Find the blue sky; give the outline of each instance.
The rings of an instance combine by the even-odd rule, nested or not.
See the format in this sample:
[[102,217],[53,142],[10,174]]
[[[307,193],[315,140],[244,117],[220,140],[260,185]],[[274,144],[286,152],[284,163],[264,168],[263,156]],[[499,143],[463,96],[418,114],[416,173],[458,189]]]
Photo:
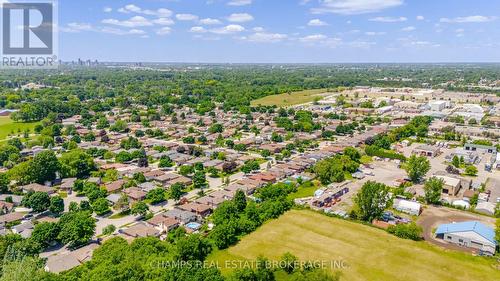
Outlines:
[[63,60],[85,59],[89,58],[104,61],[198,62],[230,62],[253,63],[263,62],[318,63],[353,62],[500,62],[500,0],[260,0],[85,0],[59,0],[59,53]]

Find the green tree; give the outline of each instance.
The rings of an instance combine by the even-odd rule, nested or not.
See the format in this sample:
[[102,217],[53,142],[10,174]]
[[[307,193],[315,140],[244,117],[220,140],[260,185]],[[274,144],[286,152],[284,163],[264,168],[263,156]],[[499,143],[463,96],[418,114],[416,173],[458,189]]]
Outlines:
[[421,240],[422,238],[423,229],[414,222],[412,222],[408,224],[397,224],[393,226],[391,226],[386,230],[390,233],[393,234],[398,237],[405,239],[409,239],[417,241]]
[[424,188],[425,194],[425,199],[427,203],[432,204],[439,204],[441,199],[441,195],[444,183],[444,180],[436,177],[432,177],[426,181],[425,184]]
[[45,211],[49,208],[50,204],[50,199],[49,195],[45,192],[31,192],[33,193],[28,193],[23,199],[23,205],[33,210],[33,212],[37,213]]
[[457,168],[459,168],[461,163],[460,160],[460,158],[456,155],[454,155],[452,159],[452,165]]
[[55,154],[52,150],[46,150],[37,154],[33,159],[31,163],[31,167],[32,177],[35,182],[42,184],[47,181],[51,181],[56,178],[56,174],[59,170],[60,166],[59,162]]
[[382,183],[378,183],[373,181],[368,181],[363,185],[361,189],[356,196],[354,200],[356,204],[360,214],[362,220],[370,222],[374,219],[379,218],[382,214],[384,210],[388,207],[390,202],[389,193],[389,188]]
[[429,160],[425,157],[424,156],[420,156],[412,155],[407,161],[405,167],[405,169],[407,173],[409,178],[414,182],[420,182],[422,179],[430,169],[431,168]]
[[156,188],[151,190],[147,193],[146,198],[147,199],[151,201],[151,204],[157,204],[166,201],[166,193],[165,189],[161,188]]
[[49,209],[53,214],[57,215],[61,214],[64,210],[64,203],[63,199],[59,196],[52,196],[50,199],[50,204]]
[[103,228],[102,234],[103,233],[105,235],[109,235],[113,233],[116,229],[116,226],[112,224],[110,224]]
[[162,168],[166,168],[171,167],[175,164],[174,163],[168,156],[164,155],[165,156],[161,156],[158,166],[158,167]]
[[35,225],[31,238],[32,239],[38,243],[44,248],[49,247],[52,242],[56,241],[60,231],[59,226],[57,223],[46,222],[42,222]]
[[60,227],[60,231],[58,237],[63,243],[68,244],[70,248],[78,247],[87,243],[91,239],[94,234],[96,223],[94,218],[92,218],[91,213],[87,211],[82,211],[78,212],[72,212],[63,214],[60,219],[59,223]]
[[206,187],[207,183],[205,173],[202,171],[196,171],[193,177],[193,184],[194,188],[197,188],[202,189]]
[[101,216],[109,212],[110,211],[109,202],[103,197],[99,197],[101,198],[97,198],[92,204],[92,208],[95,213],[99,216]]
[[133,204],[131,209],[131,213],[135,215],[145,216],[149,209],[148,205],[142,201],[138,201]]
[[88,154],[84,151],[80,149],[77,149],[63,154],[59,160],[61,164],[61,172],[63,177],[71,177],[84,178],[89,176],[91,172],[96,170],[96,166],[92,156]]
[[177,241],[177,255],[180,260],[187,261],[204,261],[205,259],[212,250],[211,243],[200,235],[198,233],[193,235],[185,236]]
[[298,269],[298,258],[289,252],[286,252],[281,258],[280,264],[285,265],[281,268],[288,274],[290,274],[294,272],[294,271]]
[[9,176],[5,173],[0,173],[0,193],[3,194],[7,193],[9,191],[9,187],[10,181]]
[[177,201],[180,200],[181,196],[183,195],[184,185],[181,183],[175,183],[171,186],[170,187],[170,197],[175,200]]
[[478,170],[475,166],[471,165],[467,165],[469,166],[466,166],[465,170],[465,174],[469,176],[477,176]]
[[348,156],[352,161],[359,162],[359,161],[361,158],[361,156],[359,152],[356,148],[352,147],[348,147],[344,149],[344,155]]
[[238,211],[241,212],[246,209],[247,204],[246,197],[245,193],[241,190],[237,190],[233,199],[233,201]]
[[24,280],[28,281],[49,280],[57,280],[56,275],[49,273],[45,272],[43,268],[44,262],[40,258],[34,257],[21,257],[15,260],[6,262],[3,266],[3,274],[0,280],[3,281],[13,281]]

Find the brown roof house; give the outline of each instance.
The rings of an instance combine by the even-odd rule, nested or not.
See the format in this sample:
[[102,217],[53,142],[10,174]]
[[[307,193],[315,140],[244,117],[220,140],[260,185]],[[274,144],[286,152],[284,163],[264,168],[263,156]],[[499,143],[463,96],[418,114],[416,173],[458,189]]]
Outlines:
[[203,218],[207,216],[212,212],[212,209],[209,205],[193,202],[182,205],[176,207],[182,210],[192,212]]
[[49,194],[51,194],[55,192],[55,189],[52,187],[47,186],[38,184],[39,183],[33,183],[28,185],[20,186],[20,187],[23,191],[23,192],[27,193],[28,191],[41,192],[46,192]]
[[126,181],[122,179],[120,179],[107,184],[105,184],[105,188],[108,193],[114,193],[120,191],[125,183],[126,183]]
[[180,221],[174,218],[165,216],[164,214],[160,214],[155,216],[146,222],[152,225],[158,230],[163,233],[167,233],[172,230],[176,228],[180,225]]
[[132,238],[145,237],[159,237],[161,233],[161,232],[152,225],[145,222],[140,222],[126,229],[120,230],[118,231],[123,234],[125,234],[124,235]]

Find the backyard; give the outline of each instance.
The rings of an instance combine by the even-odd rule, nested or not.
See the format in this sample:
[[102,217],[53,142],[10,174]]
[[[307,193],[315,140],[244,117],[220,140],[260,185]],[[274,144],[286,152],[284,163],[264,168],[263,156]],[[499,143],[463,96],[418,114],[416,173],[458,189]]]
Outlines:
[[222,267],[226,262],[233,260],[255,260],[260,254],[272,260],[279,260],[284,253],[289,252],[296,256],[302,261],[343,261],[348,265],[344,268],[333,270],[341,272],[341,280],[500,280],[500,271],[495,268],[495,260],[479,257],[475,257],[469,254],[445,249],[435,246],[423,241],[417,242],[398,238],[376,228],[325,216],[312,211],[302,210],[292,210],[279,218],[267,223],[251,234],[242,238],[238,244],[228,249],[215,252],[209,257],[209,261],[218,263],[223,273],[229,273],[230,269]]

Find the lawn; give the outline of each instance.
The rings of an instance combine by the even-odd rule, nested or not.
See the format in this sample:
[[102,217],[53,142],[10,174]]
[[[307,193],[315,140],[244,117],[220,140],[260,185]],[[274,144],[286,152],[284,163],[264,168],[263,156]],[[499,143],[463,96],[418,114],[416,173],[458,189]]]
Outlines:
[[311,90],[307,90],[295,92],[289,93],[291,94],[286,93],[277,95],[272,95],[264,97],[260,99],[255,100],[251,102],[251,106],[263,105],[264,106],[270,106],[275,105],[279,107],[284,106],[288,106],[312,102],[316,99],[322,99],[323,97],[321,94],[325,93],[328,90],[324,89],[315,89]]
[[293,193],[290,193],[287,197],[288,199],[293,200],[298,198],[302,198],[309,197],[313,196],[315,191],[319,188],[318,187],[314,185],[308,186],[301,185],[303,186],[298,187],[297,191]]
[[41,122],[23,123],[19,122],[15,122],[8,116],[0,116],[0,140],[5,139],[8,135],[13,133],[16,135],[22,135],[24,131],[24,130],[28,129],[32,132],[33,132],[33,128],[38,124]]
[[361,155],[360,163],[363,164],[368,164],[372,162],[373,162],[373,161],[372,157],[367,155],[363,155],[362,157]]
[[[417,242],[398,238],[378,229],[364,225],[330,217],[306,210],[292,210],[279,218],[267,223],[251,234],[246,236],[236,245],[224,251],[217,251],[209,256],[209,261],[216,262],[222,267],[230,260],[253,260],[262,255],[276,261],[286,252],[290,252],[303,261],[336,261],[343,260],[348,266],[340,270],[342,275],[341,280],[479,280],[500,280],[500,271],[494,268],[495,260],[481,257],[475,257],[470,254],[442,249],[423,241]],[[221,268],[223,273],[229,273],[229,269]]]

